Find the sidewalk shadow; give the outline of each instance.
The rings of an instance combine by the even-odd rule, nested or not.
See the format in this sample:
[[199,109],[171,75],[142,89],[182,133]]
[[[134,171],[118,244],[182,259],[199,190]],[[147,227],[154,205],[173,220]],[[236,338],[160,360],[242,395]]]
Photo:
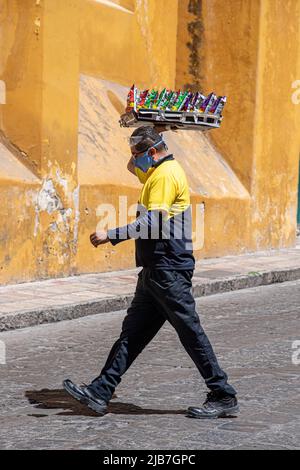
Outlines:
[[[59,409],[68,410],[55,413],[58,415],[68,415],[72,416],[76,415],[87,416],[92,416],[99,417],[99,415],[73,398],[63,389],[43,389],[41,390],[31,390],[25,392],[25,396],[28,400],[30,404],[34,405],[35,409],[43,410],[50,409]],[[110,402],[108,408],[108,413],[119,414],[152,415],[150,414],[186,414],[186,410],[168,410],[144,408],[128,403],[114,402]],[[39,413],[34,413],[29,416],[41,417],[48,416],[47,414]]]

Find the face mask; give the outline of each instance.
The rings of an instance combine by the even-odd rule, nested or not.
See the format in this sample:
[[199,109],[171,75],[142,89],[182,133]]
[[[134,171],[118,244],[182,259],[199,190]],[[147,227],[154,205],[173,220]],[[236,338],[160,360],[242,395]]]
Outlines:
[[[134,163],[136,168],[137,168],[144,172],[145,173],[153,166],[155,162],[152,156],[148,154],[149,150],[149,148],[143,155],[135,159]],[[163,142],[163,140],[160,140],[160,141],[150,147],[151,148],[155,147]]]
[[152,156],[148,154],[148,151],[141,156],[139,157],[135,160],[135,167],[139,169],[145,173],[153,166],[154,161]]

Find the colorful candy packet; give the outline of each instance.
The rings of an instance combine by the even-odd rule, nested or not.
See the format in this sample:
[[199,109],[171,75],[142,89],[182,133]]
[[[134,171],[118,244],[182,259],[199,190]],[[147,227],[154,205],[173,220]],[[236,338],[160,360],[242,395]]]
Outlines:
[[202,113],[206,114],[207,113],[214,102],[216,98],[216,95],[213,93],[212,93],[207,96],[207,97],[201,104],[199,109]]
[[176,99],[177,93],[172,91],[170,91],[167,96],[165,100],[161,105],[160,109],[165,110],[170,109],[171,104],[174,99]]
[[148,95],[149,91],[149,90],[150,89],[146,90],[140,93],[138,100],[137,107],[138,109],[144,107],[146,99]]
[[132,85],[132,86],[129,91],[127,98],[127,107],[126,111],[128,112],[127,110],[131,111],[134,108],[136,99],[137,90],[135,86],[136,85]]
[[219,96],[215,101],[211,107],[209,111],[212,114],[216,115],[221,114],[222,111],[226,103],[227,98],[225,97],[227,96]]
[[187,112],[189,108],[189,106],[194,95],[192,94],[194,93],[189,92],[182,105],[182,111],[183,111]]
[[174,104],[172,108],[173,111],[180,111],[183,105],[185,100],[188,95],[188,92],[181,92],[178,97],[178,98]]
[[149,93],[145,102],[145,103],[144,107],[150,109],[151,109],[153,104],[157,98],[159,92],[154,89],[152,89]]
[[153,108],[154,109],[159,109],[162,102],[166,96],[167,94],[167,90],[165,87],[159,95],[156,102],[154,103]]

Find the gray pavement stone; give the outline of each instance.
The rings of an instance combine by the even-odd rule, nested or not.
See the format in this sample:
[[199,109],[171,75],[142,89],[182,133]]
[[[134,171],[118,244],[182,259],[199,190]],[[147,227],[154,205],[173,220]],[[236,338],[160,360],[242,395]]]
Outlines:
[[198,312],[223,368],[238,391],[241,413],[238,418],[204,421],[187,418],[184,412],[188,406],[203,403],[206,390],[205,385],[193,363],[184,350],[171,326],[166,324],[125,374],[109,407],[109,415],[99,417],[66,394],[60,384],[68,376],[77,382],[88,382],[97,375],[114,341],[118,336],[125,311],[108,313],[0,333],[0,340],[6,342],[7,365],[0,365],[1,392],[0,411],[0,449],[155,449],[161,450],[224,449],[300,449],[299,376],[300,366],[292,363],[292,342],[299,339],[300,301],[300,280],[286,283],[248,289],[200,298],[197,302]]

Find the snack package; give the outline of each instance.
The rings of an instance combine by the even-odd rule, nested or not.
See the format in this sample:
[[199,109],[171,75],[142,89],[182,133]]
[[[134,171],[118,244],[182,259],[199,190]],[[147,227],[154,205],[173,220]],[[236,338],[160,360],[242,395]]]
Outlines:
[[127,98],[127,105],[126,112],[130,112],[135,106],[136,97],[137,93],[137,90],[134,84],[130,89]]
[[[168,93],[163,101],[160,106],[160,109],[167,109],[171,100],[174,95],[174,92],[170,90],[168,90]],[[176,96],[176,93],[175,94]]]
[[165,87],[159,95],[155,104],[153,105],[153,109],[160,109],[160,106],[167,94],[167,90]]
[[182,111],[183,111],[187,112],[189,108],[190,103],[192,100],[194,95],[192,94],[194,93],[189,92],[182,105]]
[[158,93],[159,92],[154,89],[152,89],[151,92],[149,92],[146,100],[145,103],[144,107],[150,109],[151,109],[156,99],[157,99]]
[[173,111],[180,111],[183,105],[185,100],[188,95],[188,92],[181,92],[178,97],[172,108]]
[[212,114],[217,115],[221,115],[222,112],[227,100],[226,96],[220,96],[213,105],[210,111]]
[[145,104],[145,102],[149,92],[149,88],[148,90],[146,90],[140,93],[138,100],[137,108],[140,109],[138,108],[143,108]]
[[201,104],[199,110],[203,113],[208,113],[209,110],[214,102],[216,98],[216,95],[213,93],[212,93],[207,96],[207,97]]
[[180,90],[178,91],[173,93],[173,94],[167,109],[171,111],[174,111],[176,106],[176,104],[181,94]]

